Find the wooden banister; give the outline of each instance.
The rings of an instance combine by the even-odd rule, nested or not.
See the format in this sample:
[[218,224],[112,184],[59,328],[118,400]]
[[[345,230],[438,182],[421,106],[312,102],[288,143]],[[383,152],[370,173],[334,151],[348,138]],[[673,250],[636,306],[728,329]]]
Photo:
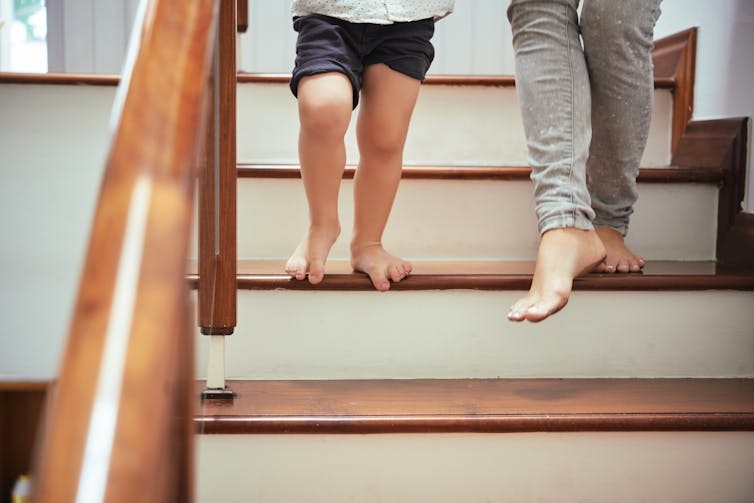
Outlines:
[[127,64],[115,101],[112,124],[113,134],[69,335],[58,380],[52,388],[37,449],[34,477],[33,502],[142,502],[191,501],[192,447],[189,433],[191,384],[194,380],[192,336],[185,271],[191,227],[195,173],[207,111],[207,87],[218,14],[216,0],[177,2],[162,0],[142,0],[130,46]]
[[237,16],[235,0],[221,0],[217,46],[218,58],[214,67],[210,85],[210,94],[215,113],[216,120],[210,122],[205,139],[205,158],[199,181],[199,233],[199,280],[198,293],[199,315],[198,322],[202,334],[211,336],[206,398],[225,398],[233,394],[224,387],[224,337],[233,334],[236,324],[236,144],[236,28]]

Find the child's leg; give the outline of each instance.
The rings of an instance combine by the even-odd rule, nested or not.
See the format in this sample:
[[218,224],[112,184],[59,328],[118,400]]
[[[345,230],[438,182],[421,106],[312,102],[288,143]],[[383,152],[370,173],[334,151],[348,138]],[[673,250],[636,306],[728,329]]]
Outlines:
[[310,222],[308,231],[286,264],[286,272],[297,279],[303,280],[308,272],[311,284],[319,283],[323,279],[325,263],[330,250],[340,231],[338,215],[338,193],[346,158],[344,142],[344,136],[351,117],[353,102],[352,84],[344,74],[330,72],[302,78],[298,85],[298,101],[300,122],[299,151],[302,177],[308,202]]
[[581,23],[585,54],[590,73],[592,97],[592,117],[593,133],[587,168],[590,194],[596,215],[594,222],[597,232],[607,249],[606,259],[597,269],[606,272],[638,272],[644,264],[644,260],[625,246],[624,237],[628,229],[629,218],[637,198],[636,179],[647,138],[651,119],[653,95],[653,74],[651,54],[654,26],[659,14],[659,0],[585,0],[582,12]]
[[420,81],[395,71],[382,63],[366,66],[361,93],[361,103],[357,126],[357,135],[360,152],[360,160],[354,183],[355,212],[353,237],[351,243],[351,262],[354,269],[367,273],[376,289],[383,291],[390,289],[389,280],[400,281],[411,271],[411,264],[387,253],[382,246],[382,235],[391,210],[401,175],[403,150],[410,120],[419,91]]
[[517,86],[529,153],[541,239],[531,288],[527,295],[517,301],[511,308],[508,318],[514,321],[539,321],[561,309],[568,302],[574,277],[590,270],[604,258],[604,248],[592,226],[593,211],[586,187],[585,168],[591,134],[589,78],[580,42],[577,14],[578,0],[555,2],[548,0],[512,0],[508,13],[512,28],[515,53]]

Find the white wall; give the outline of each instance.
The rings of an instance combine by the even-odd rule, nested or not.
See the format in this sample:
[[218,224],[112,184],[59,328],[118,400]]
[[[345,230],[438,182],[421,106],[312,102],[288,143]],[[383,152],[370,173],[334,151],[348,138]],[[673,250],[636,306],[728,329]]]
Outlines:
[[[662,14],[656,27],[656,36],[661,37],[695,26],[699,27],[697,56],[694,119],[749,116],[754,117],[754,31],[754,0],[664,0],[662,4]],[[754,156],[750,146],[748,189],[746,208],[748,212],[754,212],[754,182],[751,175],[752,160]]]
[[98,192],[109,138],[108,124],[115,88],[107,86],[62,86],[58,87],[3,84],[0,88],[0,208],[0,308],[3,324],[0,334],[0,379],[48,379],[56,376],[62,347],[67,333]]

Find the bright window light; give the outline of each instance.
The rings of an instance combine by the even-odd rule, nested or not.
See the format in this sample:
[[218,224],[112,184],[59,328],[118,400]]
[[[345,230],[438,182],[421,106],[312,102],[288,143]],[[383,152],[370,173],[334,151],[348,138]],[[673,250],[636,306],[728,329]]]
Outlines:
[[47,15],[45,0],[0,0],[0,71],[42,73],[47,72]]

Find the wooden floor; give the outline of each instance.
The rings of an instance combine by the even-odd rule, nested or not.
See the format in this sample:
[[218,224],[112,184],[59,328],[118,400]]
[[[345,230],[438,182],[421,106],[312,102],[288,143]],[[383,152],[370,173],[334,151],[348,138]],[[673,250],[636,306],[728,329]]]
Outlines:
[[[234,400],[202,400],[197,405],[197,428],[199,433],[365,433],[579,431],[645,431],[754,430],[754,379],[461,379],[457,380],[435,380],[233,381],[227,384],[237,394]],[[197,397],[204,384],[197,382]]]

